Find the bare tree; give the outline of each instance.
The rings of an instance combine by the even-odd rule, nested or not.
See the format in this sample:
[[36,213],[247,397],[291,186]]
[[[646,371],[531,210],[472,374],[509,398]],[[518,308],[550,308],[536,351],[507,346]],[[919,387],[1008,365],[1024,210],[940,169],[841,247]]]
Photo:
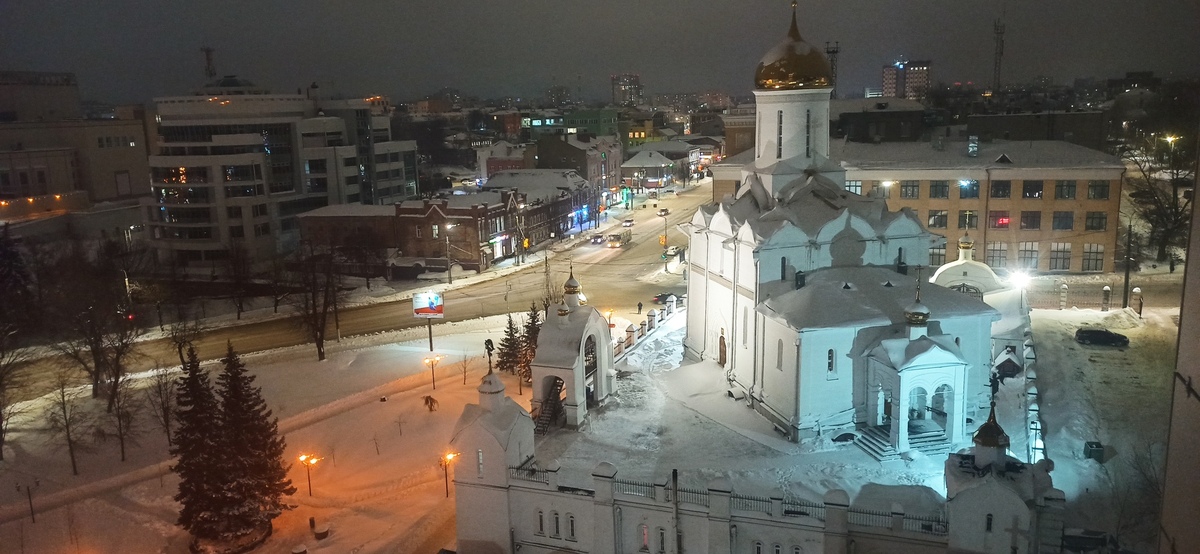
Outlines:
[[186,364],[185,351],[190,347],[194,347],[196,342],[204,331],[204,327],[199,318],[194,318],[180,320],[173,323],[168,327],[167,336],[172,345],[176,349],[180,362],[181,367]]
[[230,280],[231,290],[231,298],[236,311],[236,317],[239,321],[245,308],[245,303],[249,295],[249,287],[252,277],[252,261],[249,253],[241,241],[235,241],[228,248],[228,257],[225,263],[225,268]]
[[333,255],[329,248],[315,247],[312,242],[306,242],[300,249],[299,271],[296,272],[296,285],[299,290],[293,298],[293,305],[298,314],[297,320],[301,327],[313,342],[317,352],[318,360],[325,360],[325,343],[330,314],[336,307],[337,297],[340,292],[340,279],[334,270],[335,266]]
[[1190,225],[1192,196],[1182,192],[1190,186],[1196,169],[1187,155],[1176,155],[1176,148],[1183,150],[1183,145],[1176,145],[1178,137],[1173,137],[1165,154],[1158,138],[1153,136],[1125,152],[1125,160],[1137,169],[1126,177],[1125,182],[1135,212],[1150,228],[1148,239],[1155,249],[1156,262],[1170,262],[1168,247],[1185,244]]
[[88,450],[87,445],[82,440],[93,428],[93,421],[80,402],[81,393],[72,383],[70,372],[64,369],[57,372],[54,376],[55,389],[52,395],[52,403],[48,418],[49,428],[53,436],[64,441],[70,460],[73,475],[78,475],[77,454]]
[[126,461],[126,445],[137,445],[136,440],[141,431],[140,427],[137,423],[143,406],[135,393],[132,377],[123,374],[117,381],[111,397],[113,408],[107,415],[112,433],[118,440],[121,462]]
[[165,433],[168,442],[168,446],[172,446],[171,432],[174,421],[173,414],[176,404],[176,378],[168,368],[160,368],[155,370],[149,379],[149,383],[144,392],[146,403],[154,419]]
[[458,364],[462,372],[463,378],[463,384],[467,385],[467,376],[471,367],[479,357],[477,356],[470,356],[463,354]]
[[288,298],[292,291],[290,276],[286,266],[286,261],[282,256],[274,255],[269,260],[270,265],[265,276],[269,286],[273,302],[273,310],[277,315],[281,303]]
[[28,361],[28,356],[25,350],[20,348],[17,342],[17,329],[15,325],[3,323],[0,327],[0,461],[4,460],[4,447],[11,418],[16,415],[15,396],[23,384],[22,376],[19,372]]

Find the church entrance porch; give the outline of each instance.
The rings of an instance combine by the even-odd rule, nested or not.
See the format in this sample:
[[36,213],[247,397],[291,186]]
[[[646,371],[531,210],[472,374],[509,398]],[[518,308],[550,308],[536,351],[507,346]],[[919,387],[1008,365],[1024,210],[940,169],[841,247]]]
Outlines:
[[[898,399],[882,384],[875,387],[875,391],[868,398],[868,413],[872,414],[856,443],[866,452],[881,461],[898,459],[901,453],[915,449],[928,455],[948,453],[951,447],[955,415],[953,387],[942,382],[935,387],[910,382],[909,376],[901,374],[891,383],[905,391]],[[929,394],[929,388],[933,388],[933,394]]]

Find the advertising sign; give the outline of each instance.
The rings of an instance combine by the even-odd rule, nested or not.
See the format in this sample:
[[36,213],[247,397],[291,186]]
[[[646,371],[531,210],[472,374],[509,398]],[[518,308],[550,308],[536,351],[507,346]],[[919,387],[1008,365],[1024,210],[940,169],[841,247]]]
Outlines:
[[435,318],[439,319],[444,317],[443,306],[443,300],[440,293],[430,291],[426,292],[415,293],[413,297],[413,313],[415,318],[433,319]]

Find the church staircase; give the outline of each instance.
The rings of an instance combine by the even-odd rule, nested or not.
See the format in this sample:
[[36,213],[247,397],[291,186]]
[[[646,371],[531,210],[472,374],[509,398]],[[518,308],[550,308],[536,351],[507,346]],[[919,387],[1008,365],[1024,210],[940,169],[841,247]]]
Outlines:
[[[897,451],[890,443],[888,426],[879,426],[866,428],[855,442],[860,448],[876,459],[881,462],[900,459],[901,452]],[[950,443],[941,429],[936,430],[928,429],[924,430],[910,429],[909,441],[911,449],[919,451],[926,455],[936,455],[949,453]]]
[[555,384],[547,394],[541,405],[535,425],[535,434],[539,435],[543,435],[547,434],[551,426],[557,419],[562,410],[561,401],[561,395],[564,385],[563,380],[555,380]]

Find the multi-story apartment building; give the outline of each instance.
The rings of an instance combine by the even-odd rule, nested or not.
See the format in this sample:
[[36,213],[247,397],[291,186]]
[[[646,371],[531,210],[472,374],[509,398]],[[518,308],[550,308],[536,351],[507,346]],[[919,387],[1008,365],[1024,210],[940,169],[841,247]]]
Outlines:
[[234,242],[239,244],[258,262],[271,253],[291,250],[298,239],[296,215],[330,204],[391,202],[415,193],[416,155],[414,141],[390,141],[386,100],[380,97],[351,100],[317,100],[304,95],[276,95],[233,77],[225,77],[199,90],[195,95],[155,99],[159,150],[149,158],[152,193],[144,205],[150,244],[161,261],[172,260],[191,271],[219,271]]
[[755,127],[755,107],[751,105],[727,109],[721,115],[724,125],[725,151],[726,156],[732,156],[751,149],[754,145]]
[[542,169],[573,169],[581,176],[592,184],[607,190],[620,184],[620,167],[622,159],[622,146],[616,136],[594,136],[587,133],[553,136],[542,137],[538,142],[536,149],[525,151],[527,159],[532,154],[535,158],[534,163],[526,165]]
[[1125,168],[1117,157],[1061,141],[943,143],[937,139],[933,142],[868,144],[847,142],[831,150],[831,157],[845,168],[847,191],[886,198],[889,207],[913,209],[930,231],[950,239],[931,248],[930,263],[933,267],[957,258],[956,239],[968,233],[975,239],[975,251],[983,252],[983,261],[995,269],[1053,272],[1112,272],[1117,242],[1121,184]]
[[620,74],[611,76],[612,102],[614,105],[632,107],[641,105],[645,103],[645,96],[643,87],[640,81],[640,76],[636,74]]
[[899,60],[891,64],[883,67],[882,77],[883,83],[882,97],[903,98],[920,101],[926,97],[932,82],[930,75],[930,61],[917,61]]
[[485,181],[492,175],[501,171],[522,169],[526,168],[526,158],[525,153],[528,148],[524,145],[516,145],[502,140],[488,146],[476,149],[477,157],[477,166],[479,173],[479,177]]

